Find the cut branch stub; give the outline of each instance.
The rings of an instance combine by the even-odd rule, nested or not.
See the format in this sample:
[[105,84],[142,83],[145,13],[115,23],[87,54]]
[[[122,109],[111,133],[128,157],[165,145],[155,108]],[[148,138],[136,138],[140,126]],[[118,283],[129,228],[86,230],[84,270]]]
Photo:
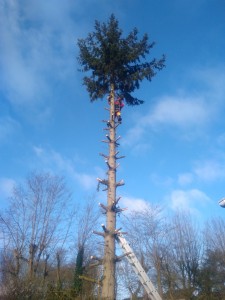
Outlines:
[[106,213],[108,211],[108,207],[101,203],[99,203],[99,207],[100,205],[105,211]]
[[129,208],[122,208],[116,207],[115,210],[116,213],[119,213],[128,209]]
[[97,178],[97,181],[102,184],[108,186],[108,180],[104,179]]
[[126,157],[124,156],[118,156],[120,157],[116,156],[115,157],[116,160],[121,159]]
[[103,158],[109,159],[109,156],[102,153],[99,153],[99,155],[105,157]]
[[116,204],[114,205],[117,205],[119,201],[119,200],[123,197],[119,196],[114,203]]
[[101,225],[105,233],[109,233],[109,231],[105,226],[103,223],[102,225]]
[[120,136],[119,136],[116,138],[116,142],[122,137]]
[[109,169],[115,169],[111,167],[108,161],[109,160],[105,160],[105,162],[107,165]]
[[100,236],[105,237],[105,233],[96,231],[93,231],[93,233]]
[[102,262],[103,259],[96,256],[91,256],[90,259],[93,260],[98,260],[96,261]]
[[109,136],[110,135],[106,135],[106,138],[110,141],[108,142],[113,142]]
[[111,128],[113,128],[113,127],[110,121],[107,121],[107,126]]
[[104,140],[100,141],[104,143],[109,143],[109,141]]
[[129,252],[126,252],[128,253],[118,256],[116,256],[115,261],[115,262],[119,262],[125,257],[133,253]]
[[116,183],[116,187],[125,185],[125,183],[123,179],[121,180],[120,181]]

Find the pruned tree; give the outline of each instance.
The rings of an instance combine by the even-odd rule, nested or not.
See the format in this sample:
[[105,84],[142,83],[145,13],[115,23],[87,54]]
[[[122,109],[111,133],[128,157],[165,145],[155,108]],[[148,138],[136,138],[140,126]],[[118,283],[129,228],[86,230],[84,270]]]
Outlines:
[[108,178],[99,181],[106,186],[107,194],[107,205],[101,206],[105,209],[106,215],[106,227],[103,227],[104,231],[105,246],[103,262],[104,275],[103,280],[102,299],[115,299],[115,243],[116,215],[119,211],[117,205],[119,201],[116,196],[116,189],[125,183],[122,181],[116,182],[116,170],[117,166],[116,161],[118,159],[116,148],[118,145],[116,134],[116,129],[118,125],[115,120],[115,93],[120,94],[123,96],[127,104],[132,106],[142,104],[144,101],[135,97],[132,93],[140,87],[140,83],[144,80],[151,81],[158,71],[162,69],[165,65],[165,57],[163,56],[159,59],[155,59],[148,60],[148,56],[155,43],[150,43],[146,33],[140,40],[138,37],[138,31],[135,27],[126,37],[123,37],[123,33],[119,26],[118,21],[112,13],[107,23],[95,21],[94,31],[88,34],[87,38],[78,40],[79,53],[78,60],[81,66],[81,71],[89,73],[84,77],[83,83],[86,87],[92,102],[110,93],[110,102],[108,126],[109,133],[106,141],[109,145],[109,155],[104,155],[108,168]]

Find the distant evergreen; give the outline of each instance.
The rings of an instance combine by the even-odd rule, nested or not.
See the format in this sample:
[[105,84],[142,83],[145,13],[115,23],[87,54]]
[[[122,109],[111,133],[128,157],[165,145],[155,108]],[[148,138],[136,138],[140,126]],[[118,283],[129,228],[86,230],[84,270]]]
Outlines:
[[83,267],[84,251],[84,247],[81,245],[80,244],[76,260],[76,266],[74,276],[74,285],[75,295],[80,295],[82,291],[82,280],[79,276],[83,275]]

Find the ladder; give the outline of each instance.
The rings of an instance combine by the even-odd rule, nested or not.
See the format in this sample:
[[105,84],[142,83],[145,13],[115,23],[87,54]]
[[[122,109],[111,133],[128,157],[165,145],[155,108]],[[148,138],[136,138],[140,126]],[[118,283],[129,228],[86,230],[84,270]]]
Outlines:
[[122,235],[123,234],[118,233],[116,236],[116,239],[123,251],[129,262],[132,266],[136,274],[138,275],[139,279],[148,295],[151,300],[162,300],[156,289],[150,280],[137,258],[132,249],[126,240]]

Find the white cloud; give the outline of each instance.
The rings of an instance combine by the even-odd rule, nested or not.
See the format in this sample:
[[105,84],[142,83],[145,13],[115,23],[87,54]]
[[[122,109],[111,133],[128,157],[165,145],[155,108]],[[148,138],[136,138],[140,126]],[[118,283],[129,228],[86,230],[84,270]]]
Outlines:
[[189,173],[182,173],[184,174],[179,174],[178,177],[178,184],[182,186],[183,186],[187,185],[193,182],[193,174]]
[[13,179],[7,178],[0,178],[0,191],[1,197],[7,198],[8,197],[11,195],[12,195],[12,191],[14,186],[15,186],[15,181]]
[[174,190],[171,194],[167,199],[167,202],[170,203],[170,207],[174,210],[182,210],[187,211],[194,212],[198,211],[199,206],[205,205],[210,202],[210,200],[208,196],[203,192],[197,189],[191,189],[189,190]]
[[90,174],[85,172],[77,171],[76,168],[77,164],[74,160],[69,158],[63,157],[60,153],[53,150],[47,150],[42,147],[38,146],[33,146],[33,150],[39,160],[42,167],[46,168],[51,171],[57,171],[61,172],[65,174],[71,179],[77,183],[78,183],[86,190],[96,189],[97,187],[97,181],[96,179],[99,175],[99,168],[94,168],[94,171],[97,171]]
[[0,33],[1,37],[0,52],[0,63],[1,67],[0,84],[7,98],[18,111],[29,118],[27,111],[31,111],[33,116],[38,116],[38,113],[52,113],[48,108],[42,109],[46,104],[46,98],[48,103],[52,102],[55,84],[64,80],[69,83],[69,78],[74,78],[75,60],[73,49],[75,50],[74,40],[76,39],[76,32],[82,28],[74,26],[70,8],[76,9],[76,5],[71,1],[66,1],[66,3],[54,5],[53,1],[24,1],[23,4],[15,0],[1,1],[0,12]]
[[[187,78],[186,82],[186,86],[170,95],[161,96],[154,101],[155,105],[150,107],[149,111],[143,115],[141,119],[139,118],[135,125],[131,127],[124,139],[124,145],[131,146],[142,144],[144,135],[150,130],[152,132],[162,130],[169,128],[174,130],[177,129],[182,133],[182,137],[198,134],[204,132],[206,126],[210,125],[219,115],[224,106],[225,88],[224,86],[225,74],[220,68],[212,70],[213,76],[211,73],[211,69],[201,70],[196,70],[190,74],[191,78]],[[193,91],[193,87],[189,88],[189,85],[196,87]],[[218,77],[218,81],[214,79]]]
[[202,90],[204,93],[212,103],[220,103],[224,106],[225,86],[224,84],[225,80],[225,76],[224,65],[222,64],[219,66],[201,69],[196,69],[190,73],[191,77],[194,79],[195,82],[198,81],[202,84]]
[[158,124],[174,125],[180,127],[186,127],[186,128],[194,126],[203,124],[208,118],[209,112],[206,106],[201,98],[188,98],[180,96],[170,97],[167,96],[162,98],[157,104],[150,115],[146,116],[144,122],[147,124],[154,126]]
[[33,146],[33,150],[38,157],[41,157],[44,152],[44,149],[42,147],[38,146]]
[[197,177],[199,179],[205,181],[214,181],[220,178],[224,178],[225,176],[225,163],[220,161],[221,162],[214,160],[207,160],[209,161],[204,161],[198,162],[195,168],[194,169],[194,173]]
[[74,172],[74,176],[77,181],[81,184],[81,186],[87,190],[89,189],[93,189],[96,188],[97,184],[96,176],[87,174],[85,173],[78,173]]
[[20,126],[18,122],[13,119],[9,117],[3,117],[5,118],[0,118],[0,141],[2,142],[6,140],[9,140],[10,137],[19,130]]
[[168,128],[168,126],[172,126],[184,131],[188,131],[194,128],[205,125],[210,119],[211,109],[204,102],[200,97],[192,98],[184,97],[177,95],[179,96],[167,96],[160,98],[154,107],[144,116],[138,122],[134,127],[130,129],[124,139],[124,144],[130,146],[136,144],[137,147],[137,142],[143,143],[141,141],[143,136],[148,129]]
[[157,173],[152,173],[150,176],[150,178],[151,182],[152,182],[157,186],[160,188],[168,188],[174,183],[174,179],[172,177],[156,174]]
[[135,141],[139,141],[140,138],[143,134],[145,130],[144,126],[138,122],[134,127],[129,130],[125,137],[123,137],[123,139],[122,144],[125,145],[132,146],[137,142]]
[[146,209],[147,209],[148,205],[147,201],[141,198],[128,197],[124,197],[121,199],[121,203],[122,207],[125,207],[129,209],[128,212],[135,211],[142,211]]
[[[2,41],[0,51],[1,49],[1,56],[2,76],[1,80],[3,81],[5,89],[11,101],[18,103],[30,99],[30,101],[34,101],[34,94],[39,84],[38,77],[34,78],[34,71],[33,67],[34,57],[29,62],[30,50],[30,39],[33,35],[25,37],[22,32],[20,25],[22,20],[20,17],[19,8],[19,4],[15,1],[9,1],[2,6],[0,11],[1,13],[0,17],[1,21],[1,31]],[[27,48],[27,53],[25,56],[24,48],[25,44]]]

